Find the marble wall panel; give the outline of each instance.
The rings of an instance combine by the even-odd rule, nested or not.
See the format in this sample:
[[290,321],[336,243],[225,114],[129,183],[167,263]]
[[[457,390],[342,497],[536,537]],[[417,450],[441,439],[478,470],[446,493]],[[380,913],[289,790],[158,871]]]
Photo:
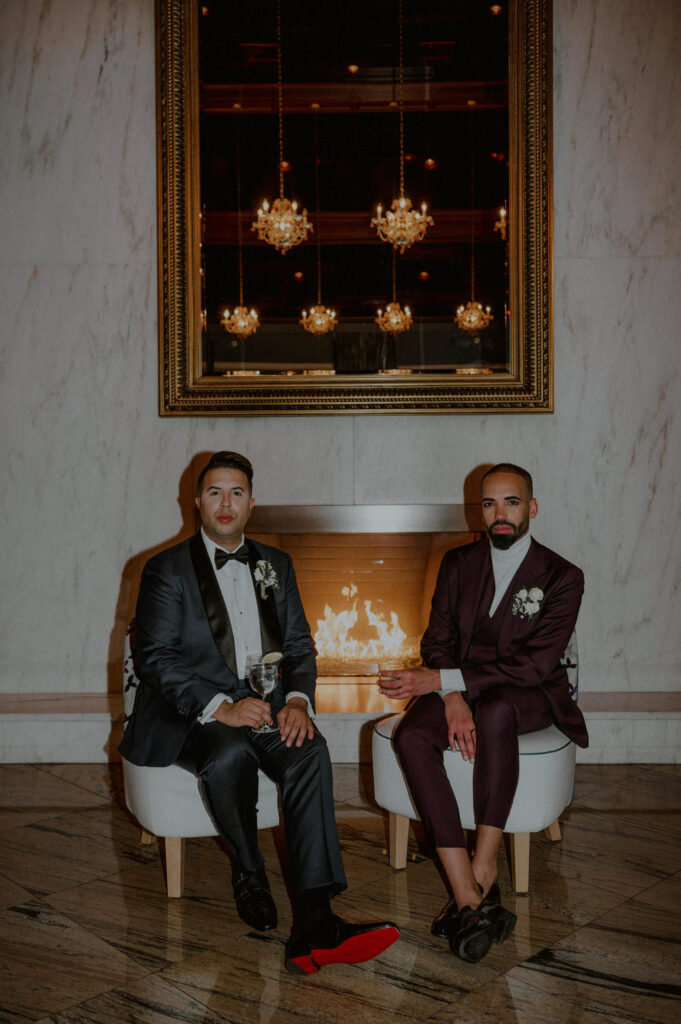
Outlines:
[[191,492],[196,455],[224,447],[245,451],[256,464],[256,499],[264,503],[459,502],[466,476],[479,464],[500,458],[520,458],[536,476],[541,508],[535,535],[589,570],[580,632],[585,689],[673,689],[679,685],[679,563],[670,548],[679,514],[678,344],[681,216],[677,167],[681,132],[671,97],[678,95],[681,6],[673,0],[555,0],[555,259],[556,413],[550,416],[431,416],[160,419],[157,414],[154,0],[76,0],[65,19],[61,5],[4,0],[0,59],[0,271],[0,312],[3,558],[0,570],[3,643],[0,692],[116,689],[122,637],[144,557],[192,529]]
[[676,0],[554,0],[554,153],[556,221],[555,249],[558,256],[619,258],[635,254],[643,256],[679,255],[679,231],[681,227],[681,188],[677,167],[681,141],[681,125],[675,100],[681,85],[681,8]]

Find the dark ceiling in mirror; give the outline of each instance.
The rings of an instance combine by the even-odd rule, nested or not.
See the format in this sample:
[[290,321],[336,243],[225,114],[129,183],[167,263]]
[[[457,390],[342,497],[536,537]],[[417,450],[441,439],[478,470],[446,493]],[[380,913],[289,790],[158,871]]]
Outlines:
[[[549,196],[550,102],[548,3],[543,1],[494,5],[476,0],[403,0],[404,191],[417,206],[424,200],[434,220],[425,237],[397,256],[369,224],[379,201],[387,208],[400,187],[399,38],[396,0],[354,0],[321,4],[316,0],[281,0],[285,195],[306,208],[314,229],[305,242],[282,255],[250,231],[257,207],[279,194],[276,1],[205,3],[159,0],[160,202],[162,238],[162,414],[528,409],[547,412],[551,407]],[[219,320],[225,307],[235,308],[239,296],[239,251],[241,255],[244,305],[258,310],[260,329],[245,340],[226,333]],[[307,334],[299,324],[301,310],[316,303],[320,271],[322,302],[338,310],[337,328],[321,338]],[[493,308],[494,320],[472,336],[454,324],[456,307],[471,298],[473,266],[476,299]],[[384,335],[373,320],[391,298],[394,285],[397,299],[413,311],[414,325],[402,335]],[[508,231],[499,231],[499,208],[509,208]]]

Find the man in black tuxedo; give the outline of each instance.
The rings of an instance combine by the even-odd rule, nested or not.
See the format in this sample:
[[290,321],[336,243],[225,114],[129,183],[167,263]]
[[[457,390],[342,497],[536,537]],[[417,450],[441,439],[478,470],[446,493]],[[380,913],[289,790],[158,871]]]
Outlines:
[[[374,957],[398,938],[398,929],[389,922],[352,925],[331,913],[330,898],[347,887],[334,816],[331,766],[326,743],[314,726],[315,651],[288,554],[245,538],[243,532],[253,506],[251,462],[235,452],[216,452],[199,476],[196,501],[202,525],[197,535],[155,556],[144,567],[136,613],[137,643],[140,683],[120,751],[133,764],[154,766],[176,763],[197,775],[204,801],[233,858],[233,884],[238,914],[250,926],[263,931],[277,926],[277,915],[257,841],[256,811],[259,767],[279,785],[296,902],[295,923],[286,946],[285,964],[290,973],[316,973],[323,964],[360,962]],[[246,680],[246,657],[281,652],[280,679],[269,704],[251,693]],[[276,731],[259,733],[254,730],[275,720]]]

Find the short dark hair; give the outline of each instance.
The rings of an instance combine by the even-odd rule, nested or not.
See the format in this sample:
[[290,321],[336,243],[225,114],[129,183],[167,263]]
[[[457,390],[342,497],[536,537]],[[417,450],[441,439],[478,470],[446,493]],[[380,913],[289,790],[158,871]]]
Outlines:
[[510,463],[501,463],[495,465],[485,472],[481,481],[481,488],[488,477],[497,473],[508,473],[516,475],[522,478],[528,490],[529,498],[533,498],[533,482],[532,477],[528,471],[521,467]]
[[213,454],[208,462],[199,475],[197,482],[197,495],[201,495],[203,483],[206,475],[210,470],[218,468],[229,468],[239,470],[248,478],[249,490],[252,490],[253,471],[253,467],[250,461],[244,456],[238,453],[230,451],[221,451]]

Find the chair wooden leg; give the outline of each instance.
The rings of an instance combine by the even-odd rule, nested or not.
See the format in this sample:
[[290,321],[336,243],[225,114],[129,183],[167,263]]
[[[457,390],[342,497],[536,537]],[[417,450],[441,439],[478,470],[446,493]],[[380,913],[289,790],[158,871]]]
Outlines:
[[409,819],[405,817],[389,811],[389,857],[390,865],[396,869],[404,869],[406,866],[409,826]]
[[530,843],[530,833],[515,833],[510,836],[512,885],[515,893],[527,893],[529,888],[529,865]]
[[145,845],[153,844],[156,840],[157,837],[152,833],[143,828],[141,829],[140,844]]
[[183,895],[184,875],[184,839],[177,837],[165,837],[165,850],[167,897],[172,898],[179,898]]
[[559,819],[557,819],[544,830],[546,838],[552,841],[561,841],[561,832]]

